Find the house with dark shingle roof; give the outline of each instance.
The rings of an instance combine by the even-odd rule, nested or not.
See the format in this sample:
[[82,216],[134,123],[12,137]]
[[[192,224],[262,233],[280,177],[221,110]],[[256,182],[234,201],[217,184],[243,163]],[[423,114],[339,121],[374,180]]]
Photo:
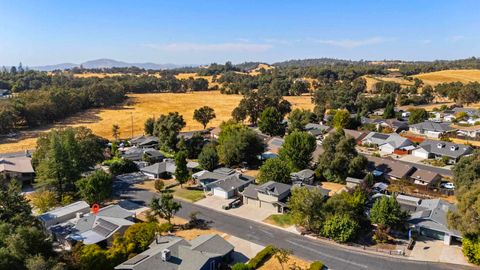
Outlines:
[[22,184],[26,182],[32,181],[34,177],[34,170],[31,163],[31,158],[26,156],[20,156],[16,157],[0,157],[0,175],[4,177],[8,181],[15,179]]
[[415,168],[411,165],[398,161],[384,158],[380,158],[372,156],[368,156],[369,164],[369,168],[375,176],[384,176],[388,180],[395,180],[406,179],[414,172]]
[[412,155],[422,158],[428,159],[432,158],[437,159],[447,158],[449,164],[454,164],[463,156],[471,154],[473,152],[473,148],[467,145],[453,143],[451,142],[432,140],[425,140],[416,149],[412,151]]
[[213,195],[226,199],[229,199],[239,195],[239,193],[244,190],[244,188],[254,181],[254,177],[250,178],[242,177],[238,174],[233,174],[206,185],[211,190]]
[[362,143],[364,145],[372,145],[379,148],[381,152],[388,153],[393,153],[397,150],[408,151],[414,149],[413,142],[406,138],[401,136],[396,133],[386,134],[375,132],[370,132],[367,136],[363,138]]
[[449,133],[454,132],[457,130],[453,128],[452,128],[449,123],[441,123],[430,121],[425,121],[423,122],[411,125],[410,126],[409,130],[413,133],[426,136],[426,137],[433,138],[440,138],[445,135]]
[[161,162],[159,162],[154,164],[140,169],[141,172],[149,178],[152,179],[168,178],[169,177],[175,173],[176,167],[175,162],[172,160],[165,160]]
[[148,157],[149,160],[156,161],[162,161],[165,157],[159,150],[152,148],[145,148],[133,147],[123,152],[121,155],[122,158],[134,161],[141,161],[144,157],[144,156]]
[[202,235],[189,241],[176,236],[157,236],[148,249],[114,268],[118,270],[155,270],[159,269],[172,270],[205,270],[222,269],[221,266],[231,262],[234,249],[234,246],[218,235],[215,234],[211,235]]
[[315,179],[315,173],[313,170],[307,169],[305,169],[300,171],[292,173],[290,175],[293,183],[298,182],[310,185],[313,184],[313,183]]
[[158,138],[155,136],[143,136],[143,135],[131,139],[130,142],[130,144],[136,146],[140,148],[149,148],[158,146]]
[[265,208],[274,210],[276,212],[282,213],[284,208],[286,205],[286,200],[290,194],[292,186],[287,184],[271,181],[269,181],[261,185],[257,185],[253,184],[248,185],[243,192],[243,203],[256,206],[260,208]]
[[441,182],[442,176],[438,173],[427,170],[421,169],[416,169],[414,173],[410,175],[410,179],[413,183],[413,184],[425,187],[428,187],[435,186]]

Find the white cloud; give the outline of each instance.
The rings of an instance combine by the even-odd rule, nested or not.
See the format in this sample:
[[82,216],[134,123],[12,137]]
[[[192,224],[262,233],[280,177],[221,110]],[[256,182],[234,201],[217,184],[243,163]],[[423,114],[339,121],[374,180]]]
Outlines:
[[373,38],[355,40],[351,39],[333,40],[313,40],[318,43],[347,48],[352,49],[350,48],[355,48],[369,45],[373,45],[383,43],[388,41],[388,39],[381,37],[371,37]]
[[171,52],[244,52],[257,53],[266,51],[272,48],[272,45],[268,44],[262,44],[243,42],[231,42],[229,43],[201,44],[202,43],[180,43],[160,44],[162,45],[154,44],[146,44],[145,46],[156,49]]

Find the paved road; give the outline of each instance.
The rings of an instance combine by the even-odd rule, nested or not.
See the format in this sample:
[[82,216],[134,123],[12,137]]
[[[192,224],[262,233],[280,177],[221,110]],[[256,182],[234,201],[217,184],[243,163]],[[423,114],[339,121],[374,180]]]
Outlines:
[[[394,258],[351,250],[333,244],[329,244],[265,225],[239,217],[233,216],[187,202],[182,202],[182,209],[176,215],[188,219],[189,214],[194,211],[198,211],[202,214],[198,216],[203,219],[211,222],[211,227],[237,237],[245,239],[260,245],[264,245],[272,244],[278,247],[287,248],[293,251],[296,256],[308,260],[322,260],[330,269],[337,270],[371,269],[378,270],[427,270],[458,269],[477,269],[462,266],[436,263],[411,261],[406,259]],[[143,205],[147,204],[155,194],[147,191],[131,188],[126,184],[116,184],[116,192],[124,198]]]

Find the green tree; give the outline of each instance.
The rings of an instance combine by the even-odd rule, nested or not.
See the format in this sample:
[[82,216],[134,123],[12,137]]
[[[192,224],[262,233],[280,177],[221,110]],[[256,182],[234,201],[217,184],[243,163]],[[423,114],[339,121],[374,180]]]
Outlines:
[[274,158],[270,159],[267,159],[264,164],[260,167],[258,176],[257,181],[262,184],[269,181],[273,181],[287,184],[291,183],[289,164],[283,160],[279,158]]
[[30,201],[34,208],[38,210],[39,213],[43,213],[48,211],[54,207],[58,204],[58,201],[55,192],[49,190],[43,189],[42,190],[38,190],[30,194]]
[[295,109],[291,111],[288,117],[288,132],[290,133],[297,130],[298,131],[304,131],[305,127],[310,121],[313,115],[311,111],[302,109]]
[[181,151],[177,153],[175,157],[175,166],[176,164],[175,176],[176,180],[180,183],[181,187],[183,187],[183,184],[186,183],[189,178],[189,172],[187,166],[187,162],[186,157],[187,159],[187,154],[185,151]]
[[370,218],[372,223],[389,228],[402,228],[404,225],[409,215],[401,209],[400,206],[395,197],[383,197],[374,202],[370,214]]
[[450,212],[448,215],[449,225],[461,232],[465,235],[480,235],[480,222],[471,222],[480,219],[480,208],[477,206],[480,205],[480,182],[477,182],[466,189],[462,189],[460,193],[457,196],[458,203],[456,212]]
[[144,124],[144,130],[145,134],[149,135],[153,135],[154,131],[155,120],[152,116],[152,118],[147,118]]
[[112,127],[112,137],[116,138],[115,139],[115,141],[118,141],[118,139],[120,135],[120,127],[116,124],[115,123]]
[[25,198],[21,193],[21,187],[17,181],[10,181],[8,184],[0,175],[0,221],[15,225],[31,225],[35,220],[31,215],[31,207],[28,202]]
[[309,91],[310,84],[306,81],[302,80],[296,80],[292,85],[290,89],[289,90],[289,95],[296,96],[298,96],[304,93],[308,93]]
[[162,194],[161,198],[156,197],[152,198],[150,205],[149,205],[154,215],[156,215],[163,219],[167,220],[168,223],[171,224],[171,220],[175,213],[180,210],[181,206],[181,204],[175,201],[174,200],[172,195],[170,194]]
[[335,128],[343,128],[341,129],[348,127],[350,123],[350,113],[346,110],[337,110],[333,118],[332,123]]
[[327,218],[324,223],[322,230],[322,234],[326,237],[330,238],[337,242],[343,243],[351,240],[355,237],[357,233],[359,228],[359,224],[348,215],[335,214]]
[[207,144],[203,147],[201,152],[198,157],[198,160],[203,169],[210,170],[208,171],[212,171],[218,166],[219,158],[219,157],[217,153],[215,144],[211,143]]
[[166,151],[176,151],[176,146],[178,142],[178,136],[180,131],[184,128],[186,124],[182,116],[177,112],[171,112],[167,115],[161,115],[157,120],[155,124],[154,135],[158,137],[161,148]]
[[246,110],[242,107],[237,107],[232,111],[231,115],[233,120],[237,122],[242,123],[246,120],[247,116],[247,114]]
[[228,122],[221,125],[222,130],[219,135],[217,150],[218,155],[221,161],[227,166],[231,166],[239,164],[242,162],[253,163],[257,161],[257,156],[264,151],[264,145],[261,139],[258,137],[256,132],[241,124]]
[[409,110],[410,114],[408,121],[409,124],[414,124],[422,122],[428,119],[428,113],[425,109],[419,108],[414,108]]
[[480,265],[480,237],[478,236],[465,236],[462,240],[462,250],[464,254],[467,258],[469,262],[473,264]]
[[163,190],[165,186],[165,184],[163,180],[159,179],[157,179],[156,181],[155,179],[154,186],[155,190],[159,193],[161,193]]
[[200,108],[195,110],[194,113],[193,117],[194,119],[195,120],[202,124],[204,130],[205,129],[206,129],[207,124],[213,119],[216,117],[214,110],[214,109],[208,106],[204,106]]
[[346,177],[350,176],[355,177],[363,177],[363,172],[369,161],[363,156],[358,154],[355,147],[357,142],[350,136],[346,137],[342,129],[336,132],[331,134],[325,138],[322,144],[324,151],[319,157],[316,172],[322,178],[327,181],[341,183],[345,182]]
[[112,269],[109,263],[106,255],[106,251],[102,249],[96,244],[91,244],[93,245],[88,245],[82,246],[80,253],[79,264],[79,270],[99,270]]
[[86,201],[90,204],[97,203],[101,203],[110,197],[112,192],[113,179],[112,175],[101,170],[99,170],[83,178],[76,182],[76,184],[80,197]]
[[460,193],[471,188],[476,183],[480,182],[480,150],[476,150],[472,155],[462,157],[455,165],[453,169],[454,175],[454,181],[456,189],[456,193]]
[[279,151],[279,157],[288,163],[291,170],[294,171],[299,171],[308,168],[309,165],[312,159],[312,155],[316,148],[316,141],[313,136],[306,132],[294,131],[285,137],[282,147]]
[[384,110],[383,117],[384,119],[388,119],[393,118],[395,117],[394,104],[392,103],[388,103],[385,108]]
[[272,136],[283,136],[285,133],[285,126],[283,123],[283,117],[279,111],[276,108],[272,107],[268,107],[262,112],[259,123],[259,130],[265,134]]
[[324,195],[320,191],[319,189],[311,189],[304,187],[296,187],[292,189],[292,194],[287,203],[290,210],[290,213],[295,223],[296,224],[302,226],[311,231],[317,233],[320,231],[324,218],[322,211],[323,206],[325,199]]

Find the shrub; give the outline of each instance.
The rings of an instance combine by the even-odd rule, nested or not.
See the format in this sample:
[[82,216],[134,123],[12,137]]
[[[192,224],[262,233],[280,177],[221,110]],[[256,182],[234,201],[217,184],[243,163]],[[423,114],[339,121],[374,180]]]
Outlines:
[[343,243],[348,241],[354,238],[359,228],[358,223],[347,215],[336,214],[326,219],[322,231],[323,235],[332,239],[337,242]]
[[462,250],[464,254],[467,258],[469,262],[478,265],[480,265],[480,238],[478,237],[464,237],[462,241]]
[[138,171],[138,167],[137,166],[133,161],[125,159],[117,158],[112,158],[114,159],[107,160],[103,162],[103,164],[109,166],[110,172],[114,175],[119,175],[127,173],[130,173]]
[[318,261],[314,261],[310,266],[308,270],[322,270],[324,268],[324,264],[322,262]]
[[232,270],[249,270],[253,269],[247,264],[241,263],[235,263],[237,264],[233,265]]
[[262,250],[253,258],[249,261],[247,265],[251,268],[254,269],[258,268],[260,266],[273,256],[276,250],[274,246],[272,245],[268,245]]

